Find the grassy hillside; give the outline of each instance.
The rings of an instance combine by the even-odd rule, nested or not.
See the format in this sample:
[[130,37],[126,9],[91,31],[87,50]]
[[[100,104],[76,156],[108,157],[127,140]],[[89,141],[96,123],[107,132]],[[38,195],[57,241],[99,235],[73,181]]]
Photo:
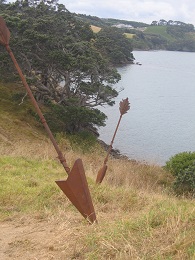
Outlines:
[[[125,33],[128,38],[131,39],[131,43],[134,49],[143,50],[161,50],[182,51],[195,52],[195,33],[193,29],[193,25],[191,25],[180,22],[180,25],[151,25],[139,22],[133,21],[122,20],[109,18],[101,18],[93,16],[89,16],[80,14],[75,14],[76,18],[90,24],[92,29],[94,33],[99,33],[100,29],[106,27],[119,25],[123,24],[124,26],[118,29]],[[130,25],[132,28],[127,27]]]
[[102,28],[97,26],[91,25],[91,28],[94,33],[98,33],[101,29]]
[[153,34],[160,35],[167,39],[168,40],[173,41],[174,39],[171,35],[167,33],[167,26],[150,26],[148,27],[147,27],[145,31],[144,32],[144,33],[149,34]]
[[99,146],[91,147],[89,152],[84,152],[78,147],[73,147],[68,139],[58,135],[57,139],[70,167],[72,166],[76,158],[82,158],[99,224],[89,225],[71,204],[54,182],[58,179],[66,179],[67,175],[56,158],[56,154],[41,125],[34,120],[32,107],[28,99],[24,97],[23,89],[20,85],[0,84],[0,220],[0,259],[92,259],[168,259],[195,259],[195,208],[193,200],[175,197],[170,188],[172,181],[172,176],[160,167],[155,165],[148,165],[129,160],[109,158],[107,174],[101,186],[95,184],[96,175],[104,160],[105,153]]
[[112,26],[118,24],[123,24],[130,25],[136,28],[139,27],[146,27],[150,25],[142,22],[130,21],[118,19],[108,18],[100,18],[96,16],[87,15],[83,14],[74,14],[76,13],[72,14],[78,19],[82,21],[86,22],[92,25],[99,27]]
[[136,34],[126,33],[125,32],[125,36],[130,39],[132,39],[135,35]]

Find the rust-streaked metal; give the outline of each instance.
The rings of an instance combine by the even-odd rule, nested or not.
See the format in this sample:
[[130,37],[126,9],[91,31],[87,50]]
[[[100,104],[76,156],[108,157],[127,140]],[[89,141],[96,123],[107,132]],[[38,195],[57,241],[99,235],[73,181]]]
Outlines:
[[117,126],[116,127],[114,134],[108,149],[106,157],[104,161],[103,167],[99,170],[97,175],[96,182],[98,184],[100,184],[103,180],[105,176],[107,169],[107,164],[106,166],[108,159],[109,155],[112,149],[112,147],[117,131],[121,121],[122,117],[130,108],[130,104],[128,100],[128,98],[125,99],[120,102],[119,108],[120,114],[120,115]]
[[55,181],[61,189],[67,196],[73,204],[85,218],[89,220],[90,224],[96,221],[96,217],[90,194],[88,187],[86,178],[83,166],[81,159],[77,159],[71,171],[67,164],[66,160],[58,146],[52,133],[33,95],[30,88],[27,83],[25,78],[14,56],[14,55],[9,46],[10,33],[3,18],[0,16],[0,44],[4,46],[9,54],[12,60],[26,90],[36,110],[45,129],[48,134],[51,141],[58,155],[58,158],[63,166],[68,175],[68,179],[65,181]]
[[89,191],[87,182],[83,167],[82,160],[78,158],[75,162],[70,174],[69,175],[67,179],[68,180],[62,180],[56,181],[57,184],[69,199],[75,206],[83,216],[84,217],[91,223],[97,222],[96,221],[96,217],[94,209]]
[[10,32],[6,25],[6,24],[3,18],[1,16],[0,19],[0,44],[4,46],[8,45],[9,44],[10,36]]

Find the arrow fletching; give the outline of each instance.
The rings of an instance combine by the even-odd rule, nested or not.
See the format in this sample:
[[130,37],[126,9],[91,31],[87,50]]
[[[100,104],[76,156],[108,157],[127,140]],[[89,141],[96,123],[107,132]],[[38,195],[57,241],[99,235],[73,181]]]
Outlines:
[[1,16],[0,19],[0,44],[6,46],[4,45],[9,45],[10,36],[10,32],[6,25],[6,24],[3,18]]
[[124,115],[126,112],[127,114],[127,112],[130,108],[130,104],[128,100],[128,98],[124,99],[120,102],[119,108],[121,115]]

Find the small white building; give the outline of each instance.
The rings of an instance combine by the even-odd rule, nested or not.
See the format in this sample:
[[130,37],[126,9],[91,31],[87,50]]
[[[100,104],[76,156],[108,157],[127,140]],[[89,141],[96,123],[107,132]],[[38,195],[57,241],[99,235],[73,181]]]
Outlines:
[[126,24],[116,24],[111,26],[119,28],[124,28],[133,29],[134,27],[130,25]]

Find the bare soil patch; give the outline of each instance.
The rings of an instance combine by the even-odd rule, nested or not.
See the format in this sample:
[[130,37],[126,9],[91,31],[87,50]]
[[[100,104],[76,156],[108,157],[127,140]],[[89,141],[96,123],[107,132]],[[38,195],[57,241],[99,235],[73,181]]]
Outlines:
[[38,215],[37,220],[35,216],[31,218],[27,216],[28,217],[23,217],[17,220],[16,219],[12,220],[5,221],[0,223],[0,259],[5,260],[11,260],[15,259],[28,260],[37,259],[41,260],[58,259],[83,259],[80,252],[79,245],[77,247],[77,236],[76,227],[78,227],[80,219],[78,222],[78,225],[75,225],[75,220],[67,219],[60,221],[56,223],[56,219],[41,219]]

